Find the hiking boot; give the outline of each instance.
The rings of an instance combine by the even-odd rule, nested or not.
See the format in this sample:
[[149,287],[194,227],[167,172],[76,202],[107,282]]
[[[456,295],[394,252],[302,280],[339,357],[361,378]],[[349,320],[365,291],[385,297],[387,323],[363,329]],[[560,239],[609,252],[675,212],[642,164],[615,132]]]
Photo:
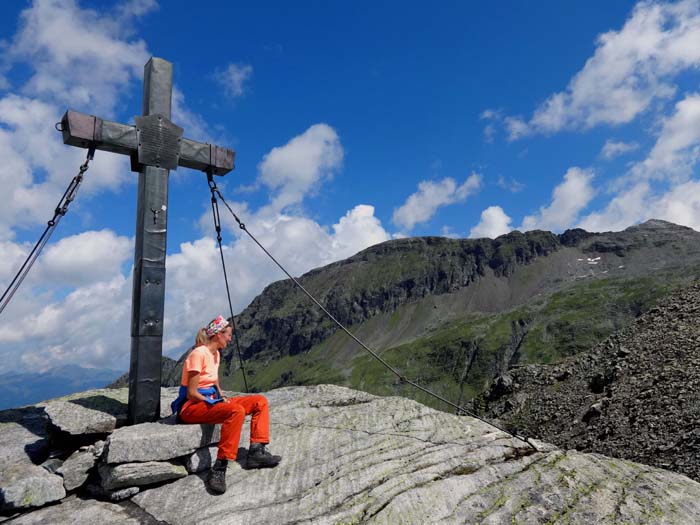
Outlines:
[[226,491],[226,481],[227,463],[217,459],[214,465],[210,471],[207,480],[207,486],[211,491],[222,494]]
[[252,443],[249,448],[247,459],[247,468],[251,469],[260,468],[271,468],[277,466],[281,460],[281,456],[273,455],[265,449],[265,444],[259,443]]

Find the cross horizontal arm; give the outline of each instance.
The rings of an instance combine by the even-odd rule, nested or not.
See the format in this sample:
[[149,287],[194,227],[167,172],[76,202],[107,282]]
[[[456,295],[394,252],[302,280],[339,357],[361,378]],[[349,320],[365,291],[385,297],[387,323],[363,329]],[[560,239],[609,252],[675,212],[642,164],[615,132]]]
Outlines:
[[[95,149],[132,156],[136,154],[138,149],[138,141],[136,127],[104,120],[97,117],[70,110],[65,113],[61,121],[61,128],[64,144],[85,148],[94,147]],[[178,165],[202,171],[207,171],[211,169],[214,175],[224,175],[234,168],[235,151],[223,147],[183,138],[180,144],[180,152]]]

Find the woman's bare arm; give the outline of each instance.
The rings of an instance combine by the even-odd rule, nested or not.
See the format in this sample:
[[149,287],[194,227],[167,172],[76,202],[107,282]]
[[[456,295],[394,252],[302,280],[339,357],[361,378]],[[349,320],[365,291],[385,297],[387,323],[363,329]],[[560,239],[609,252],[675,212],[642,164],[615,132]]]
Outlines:
[[188,399],[195,401],[205,401],[205,398],[198,390],[200,379],[200,372],[192,371],[188,373],[187,394]]

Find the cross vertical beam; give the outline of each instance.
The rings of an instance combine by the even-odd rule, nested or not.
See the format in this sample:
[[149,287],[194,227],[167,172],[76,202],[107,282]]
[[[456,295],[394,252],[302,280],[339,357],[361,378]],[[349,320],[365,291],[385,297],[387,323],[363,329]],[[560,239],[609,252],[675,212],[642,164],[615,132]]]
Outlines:
[[131,156],[132,171],[139,171],[135,253],[134,260],[128,418],[130,424],[157,420],[160,415],[160,395],[166,256],[169,170],[181,166],[220,176],[227,174],[234,168],[235,152],[227,148],[182,137],[183,130],[171,122],[172,80],[172,63],[154,56],[144,67],[143,115],[135,118],[136,126],[121,124],[71,110],[65,113],[60,124],[64,144]]
[[[160,401],[161,367],[165,289],[165,265],[167,234],[168,181],[170,170],[145,164],[139,172],[133,283],[128,415],[129,424],[153,421],[160,417]],[[160,115],[169,120],[171,116],[172,63],[153,57],[144,67],[143,116]]]

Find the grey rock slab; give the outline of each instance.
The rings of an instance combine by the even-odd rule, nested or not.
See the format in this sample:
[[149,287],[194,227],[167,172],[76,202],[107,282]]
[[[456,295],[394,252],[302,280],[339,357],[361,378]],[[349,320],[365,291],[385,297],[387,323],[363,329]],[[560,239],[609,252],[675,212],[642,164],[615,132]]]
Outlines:
[[218,442],[220,435],[220,425],[197,425],[175,424],[174,420],[170,419],[155,423],[146,423],[119,428],[109,436],[106,446],[106,462],[111,463],[124,463],[167,460],[190,454],[200,448]]
[[47,419],[43,409],[35,407],[27,407],[23,408],[0,411],[0,470],[14,463],[32,463],[32,457],[38,462],[42,461],[48,446],[48,435],[46,429]]
[[171,462],[162,462],[150,461],[152,462],[132,463],[128,463],[116,465],[110,465],[102,464],[98,467],[102,483],[102,487],[107,490],[114,490],[128,487],[148,485],[168,480],[178,479],[188,475],[186,468],[182,465]]
[[12,525],[28,525],[63,524],[69,525],[80,524],[97,524],[101,525],[112,524],[132,524],[137,525],[144,522],[139,516],[118,505],[106,502],[91,500],[83,500],[73,496],[66,499],[59,504],[24,514],[11,521]]
[[170,388],[161,388],[160,413],[160,418],[166,418],[172,416],[172,410],[170,406],[173,401],[178,397],[179,388],[168,387]]
[[0,510],[5,512],[15,510],[41,506],[48,503],[60,500],[66,496],[62,478],[49,472],[43,468],[29,463],[15,463],[5,466],[0,473]]
[[112,402],[110,397],[91,396],[79,400],[67,401],[49,401],[44,408],[52,424],[60,430],[75,435],[109,433],[115,429],[118,423],[123,424],[126,419],[126,412],[120,414],[118,410],[123,406],[118,402]]
[[73,490],[81,486],[87,479],[90,471],[94,466],[97,460],[95,447],[93,446],[74,452],[61,466],[56,473],[63,477],[65,490],[69,491]]
[[[52,423],[60,429],[73,435],[97,433],[108,433],[125,424],[127,420],[128,410],[128,387],[118,389],[97,389],[73,394],[38,404],[37,406],[43,408],[49,416]],[[178,388],[161,388],[160,417],[166,418],[172,415],[170,404],[177,396]]]
[[622,460],[543,447],[537,453],[528,445],[471,418],[439,412],[406,399],[359,395],[347,389],[326,386],[320,387],[297,387],[268,393],[271,404],[271,452],[284,456],[281,464],[274,469],[244,470],[239,463],[229,462],[227,477],[229,495],[210,495],[204,484],[205,474],[195,475],[138,494],[131,500],[153,517],[171,524],[203,522],[220,523],[401,523],[581,523],[693,523],[700,514],[700,484],[680,475]]

